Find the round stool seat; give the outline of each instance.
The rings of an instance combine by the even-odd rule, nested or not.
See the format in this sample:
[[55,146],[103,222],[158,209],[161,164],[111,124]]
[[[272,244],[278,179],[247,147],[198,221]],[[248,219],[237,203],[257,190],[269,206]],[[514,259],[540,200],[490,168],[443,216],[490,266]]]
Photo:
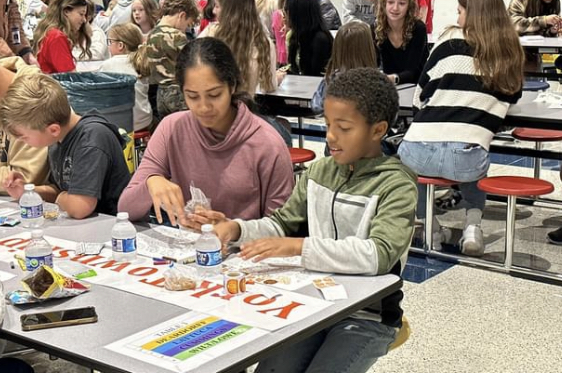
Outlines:
[[491,194],[509,196],[531,196],[542,195],[550,193],[554,190],[553,184],[547,181],[540,179],[526,177],[512,176],[498,176],[496,177],[489,177],[482,179],[478,182],[478,186],[481,190]]
[[316,154],[312,151],[308,149],[298,148],[289,148],[290,155],[292,163],[295,164],[302,163],[313,160],[316,156]]
[[418,176],[418,183],[420,184],[429,185],[433,185],[443,187],[448,187],[454,185],[459,184],[458,182],[442,178],[424,177],[426,176]]
[[147,138],[145,137],[150,137],[150,132],[147,130],[143,130],[145,131],[135,131],[134,134],[134,138],[135,140],[140,139]]
[[562,131],[556,130],[550,130],[527,128],[517,128],[512,132],[512,136],[517,139],[525,141],[538,141],[542,142],[551,141],[558,141],[562,140]]
[[544,81],[529,81],[525,80],[523,86],[523,91],[542,91],[546,90],[550,88],[550,84]]

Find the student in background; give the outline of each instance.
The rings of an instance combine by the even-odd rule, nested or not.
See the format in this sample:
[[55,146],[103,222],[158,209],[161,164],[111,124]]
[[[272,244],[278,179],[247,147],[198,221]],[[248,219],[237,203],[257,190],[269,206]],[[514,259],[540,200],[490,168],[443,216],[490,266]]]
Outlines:
[[135,86],[135,105],[133,109],[134,131],[141,131],[150,128],[153,123],[152,109],[148,100],[148,82],[147,77],[150,73],[150,69],[146,57],[146,46],[142,44],[143,37],[139,28],[132,23],[126,23],[113,26],[108,33],[108,39],[109,49],[112,57],[102,63],[99,71],[104,72],[111,72],[134,75],[137,79]]
[[[20,139],[13,136],[5,131],[0,130],[0,194],[5,195],[7,194],[5,187],[1,182],[6,179],[10,172],[16,171],[22,175],[25,183],[32,183],[38,185],[46,183],[48,177],[49,169],[47,161],[47,147],[35,148],[28,145]],[[41,72],[37,66],[34,65],[22,70],[18,69],[15,73],[5,68],[0,67],[0,97],[2,97],[8,89],[13,80],[17,77],[26,74],[35,74]]]
[[432,4],[433,0],[418,0],[418,18],[425,24],[428,35],[433,32],[433,22],[432,24],[433,16],[433,8]]
[[[119,196],[131,177],[122,150],[124,142],[116,127],[94,111],[89,112],[82,117],[72,111],[65,91],[52,77],[41,74],[20,76],[14,80],[0,104],[0,116],[4,130],[33,147],[49,147],[50,185],[41,185],[36,187],[36,191],[48,202],[56,202],[71,218],[83,219],[95,212],[116,215]],[[23,193],[23,176],[17,172],[13,172],[4,181],[8,194],[18,200]]]
[[214,0],[209,0],[204,7],[201,12],[201,17],[199,29],[199,33],[203,32],[206,27],[211,23],[216,21],[216,15],[214,14],[215,2]]
[[321,14],[319,2],[314,0],[286,0],[284,9],[288,22],[288,26],[291,30],[291,35],[289,39],[288,55],[291,66],[290,72],[296,74],[312,76],[319,76],[323,75],[332,51],[333,38],[324,21]]
[[[293,171],[288,150],[282,139],[272,127],[250,111],[251,97],[241,90],[241,76],[232,52],[225,43],[215,38],[205,37],[190,41],[180,53],[177,63],[177,80],[182,88],[189,111],[175,113],[165,118],[159,125],[149,142],[141,163],[119,201],[119,211],[128,211],[132,220],[141,220],[147,217],[153,205],[158,221],[162,222],[161,207],[167,211],[173,226],[179,218],[182,225],[199,228],[201,224],[224,219],[224,215],[250,219],[266,216],[282,205],[288,197],[293,187]],[[184,211],[185,202],[191,199],[189,187],[192,183],[202,190],[212,202],[213,211],[205,211],[186,217]]]
[[323,18],[325,22],[328,29],[333,30],[337,30],[341,27],[342,23],[338,12],[336,8],[330,0],[319,0],[321,12]]
[[377,0],[343,0],[343,23],[352,22],[350,21],[356,20],[364,22],[370,25],[374,25],[376,22],[376,16]]
[[[324,112],[327,128],[327,139],[332,156],[323,158],[311,164],[299,181],[288,201],[270,217],[247,221],[238,219],[221,222],[214,227],[223,244],[231,241],[241,245],[240,256],[245,260],[259,261],[272,257],[302,256],[302,266],[308,270],[342,274],[365,275],[400,274],[408,252],[413,232],[417,194],[415,174],[396,158],[384,156],[381,150],[381,141],[398,112],[398,96],[396,90],[383,74],[373,68],[359,68],[342,72],[328,86]],[[402,310],[399,303],[404,296],[399,290],[385,298],[378,304],[367,307],[302,341],[289,346],[259,363],[255,373],[273,372],[282,373],[307,372],[339,373],[344,372],[367,372],[377,359],[387,353],[390,344],[395,340],[396,328],[401,326]]]
[[86,30],[90,36],[91,42],[89,49],[90,55],[83,53],[79,45],[74,45],[72,52],[74,59],[82,61],[103,61],[110,57],[107,42],[106,33],[98,26],[92,23],[95,15],[95,3],[91,0],[86,0],[88,4],[87,7],[87,13],[86,17],[87,21],[86,26]]
[[255,2],[258,14],[263,25],[266,30],[267,35],[269,38],[273,38],[272,29],[272,15],[276,8],[277,10],[277,0],[254,0]]
[[416,0],[378,0],[377,24],[375,30],[375,36],[378,52],[384,73],[387,74],[388,79],[395,84],[417,83],[429,53],[427,42],[427,32],[424,23],[416,18]]
[[377,68],[376,54],[370,27],[364,22],[354,21],[345,24],[341,27],[336,35],[331,57],[326,68],[326,73],[314,95],[312,101],[312,110],[317,114],[323,113],[323,105],[327,87],[337,74],[354,68],[365,67]]
[[145,41],[148,35],[156,25],[159,19],[159,11],[158,4],[153,0],[136,0],[132,2],[131,11],[131,17],[130,21],[134,24],[139,27],[142,33],[143,39]]
[[150,66],[151,74],[149,78],[149,84],[158,86],[156,101],[158,115],[161,119],[169,114],[186,109],[185,103],[181,89],[175,78],[176,60],[182,48],[187,44],[186,29],[193,26],[200,15],[194,0],[166,0],[161,9],[162,17],[158,24],[149,34],[147,40],[147,56]]
[[102,11],[95,17],[94,23],[104,30],[106,33],[113,25],[125,23],[129,22],[131,15],[131,7],[133,0],[112,0],[109,4],[106,11]]
[[27,14],[20,14],[19,2],[11,0],[0,0],[0,58],[15,56],[19,56],[23,58],[27,64],[37,64],[37,63],[28,39],[24,30],[22,19]]
[[277,65],[280,67],[286,65],[288,61],[287,52],[287,47],[286,40],[288,28],[286,27],[286,23],[285,16],[283,11],[285,4],[285,0],[278,0],[278,9],[275,10],[272,16],[272,27],[275,43],[276,51],[276,55]]
[[82,51],[80,55],[91,58],[91,53],[89,49],[91,44],[91,37],[87,30],[87,22],[86,18],[88,2],[85,0],[54,0],[49,4],[45,18],[39,22],[34,34],[34,38],[38,62],[42,71],[48,74],[75,71],[76,67],[72,52],[73,45],[77,45]]
[[242,80],[240,89],[254,95],[259,86],[262,91],[269,92],[273,91],[277,88],[276,71],[276,52],[275,47],[265,31],[256,8],[255,0],[215,0],[216,4],[220,4],[220,12],[217,18],[218,22],[211,25],[204,30],[200,37],[212,36],[220,39],[226,43],[232,50],[241,73]]
[[[414,108],[418,110],[399,148],[398,153],[402,161],[420,175],[444,178],[460,182],[460,189],[467,204],[465,225],[460,245],[464,255],[480,256],[485,252],[481,222],[486,196],[477,186],[477,181],[486,176],[490,163],[489,148],[493,137],[502,124],[510,105],[515,103],[522,96],[524,53],[502,0],[458,0],[459,26],[453,26],[446,30],[433,48],[420,79],[414,95]],[[417,213],[421,219],[425,216],[425,198],[419,198]],[[420,197],[425,195],[425,187],[420,184]],[[437,224],[436,235],[440,239],[439,228]]]
[[534,34],[538,34],[546,36],[556,36],[561,28],[560,24],[562,21],[560,14],[561,9],[560,0],[511,0],[508,8],[508,12],[519,35]]

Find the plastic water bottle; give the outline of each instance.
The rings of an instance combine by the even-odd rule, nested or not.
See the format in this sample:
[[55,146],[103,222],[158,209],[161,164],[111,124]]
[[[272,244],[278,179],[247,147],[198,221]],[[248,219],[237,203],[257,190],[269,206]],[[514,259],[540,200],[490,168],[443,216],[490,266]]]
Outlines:
[[133,224],[128,220],[130,215],[126,212],[121,212],[117,214],[117,220],[112,230],[112,243],[113,259],[117,261],[132,261],[136,259],[137,251],[136,230]]
[[220,274],[222,260],[221,247],[222,245],[220,241],[213,231],[213,226],[210,224],[206,224],[201,227],[202,234],[195,243],[196,255],[196,261],[199,272],[202,277],[207,277]]
[[26,269],[29,271],[33,271],[40,267],[40,266],[45,265],[52,267],[53,265],[53,257],[52,248],[50,244],[43,238],[43,230],[39,229],[34,229],[31,233],[32,240],[30,242],[25,248],[25,259]]
[[20,198],[19,202],[22,227],[31,228],[38,228],[42,227],[44,222],[43,211],[43,201],[40,195],[35,192],[35,184],[24,184],[24,192]]

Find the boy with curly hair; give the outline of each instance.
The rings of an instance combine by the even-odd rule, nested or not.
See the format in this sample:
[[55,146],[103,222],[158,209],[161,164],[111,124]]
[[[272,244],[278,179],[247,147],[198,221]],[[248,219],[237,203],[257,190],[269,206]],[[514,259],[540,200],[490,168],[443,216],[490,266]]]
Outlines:
[[[237,219],[217,224],[214,229],[223,242],[232,241],[241,245],[242,259],[257,261],[272,257],[302,256],[302,264],[306,269],[332,273],[366,275],[400,274],[412,238],[417,197],[416,175],[395,158],[386,156],[381,152],[381,141],[396,117],[398,109],[398,95],[392,83],[375,68],[359,68],[340,73],[329,85],[324,105],[327,130],[327,140],[331,155],[312,164],[298,183],[288,201],[269,217],[247,221]],[[261,362],[255,372],[295,372],[299,371],[330,372],[366,372],[379,357],[386,354],[401,324],[402,311],[399,303],[403,296],[399,291],[360,311],[303,341],[288,347],[280,353]],[[308,231],[307,237],[301,233]]]

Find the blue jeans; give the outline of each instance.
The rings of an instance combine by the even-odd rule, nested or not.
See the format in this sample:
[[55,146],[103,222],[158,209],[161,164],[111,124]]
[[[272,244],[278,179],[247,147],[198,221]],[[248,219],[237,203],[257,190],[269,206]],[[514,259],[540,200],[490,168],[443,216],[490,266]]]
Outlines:
[[[477,182],[486,176],[490,163],[489,152],[480,145],[455,142],[418,142],[402,141],[398,150],[401,161],[419,175],[430,177],[438,177],[458,181],[463,198],[468,205],[467,209],[476,208],[483,211],[485,205],[486,193],[477,188]],[[417,212],[418,219],[425,217],[426,203],[426,186],[419,184],[418,189],[419,194]]]
[[275,355],[260,362],[255,372],[260,373],[342,373],[364,373],[375,363],[377,359],[387,353],[390,345],[396,338],[396,329],[374,321],[351,318],[347,318],[334,325],[300,342],[287,347]]

